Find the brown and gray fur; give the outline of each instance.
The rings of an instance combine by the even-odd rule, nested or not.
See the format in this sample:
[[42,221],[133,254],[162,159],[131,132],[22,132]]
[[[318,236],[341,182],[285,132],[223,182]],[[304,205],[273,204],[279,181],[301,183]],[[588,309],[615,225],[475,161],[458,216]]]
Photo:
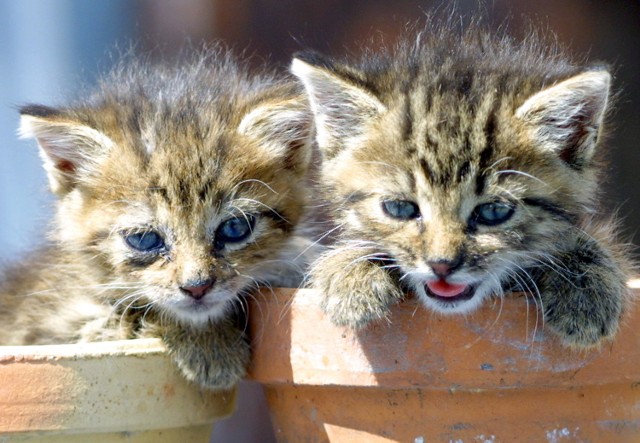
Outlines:
[[[486,298],[518,288],[532,293],[544,314],[545,323],[569,346],[589,347],[615,335],[628,302],[626,249],[617,241],[613,222],[596,221],[598,184],[601,167],[596,155],[604,148],[601,135],[609,107],[611,77],[606,66],[575,63],[535,35],[519,43],[505,37],[492,36],[477,27],[458,33],[451,26],[430,24],[429,29],[392,48],[370,50],[358,59],[339,61],[308,51],[295,56],[291,69],[306,87],[316,121],[318,142],[323,156],[322,183],[336,222],[334,247],[320,258],[310,273],[313,285],[324,293],[323,308],[336,324],[357,328],[388,315],[388,307],[403,298],[407,290],[414,292],[425,305],[441,313],[466,313],[478,307]],[[469,288],[462,298],[435,298],[425,284],[440,279]],[[388,202],[406,202],[417,211],[407,218],[393,218],[383,207]],[[487,225],[486,209],[498,206],[513,213],[496,225]]]
[[[26,260],[6,270],[0,288],[0,343],[6,345],[40,344],[147,337],[161,337],[186,378],[208,388],[228,388],[244,375],[250,352],[244,332],[242,296],[261,282],[296,286],[304,263],[293,262],[307,243],[297,235],[307,198],[306,174],[311,158],[311,115],[301,88],[293,81],[266,71],[253,74],[224,50],[215,48],[197,52],[175,66],[139,61],[130,56],[102,81],[97,91],[87,99],[66,107],[25,106],[21,110],[21,135],[37,139],[52,191],[57,197],[55,218],[50,229],[50,241]],[[220,227],[232,217],[255,221],[246,240],[230,243]],[[161,247],[141,251],[128,243],[130,236],[153,231],[162,239]]]

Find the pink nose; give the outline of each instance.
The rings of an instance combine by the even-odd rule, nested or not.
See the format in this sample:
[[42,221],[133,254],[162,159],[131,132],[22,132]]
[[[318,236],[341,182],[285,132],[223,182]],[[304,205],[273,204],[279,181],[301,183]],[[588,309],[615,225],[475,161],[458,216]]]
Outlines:
[[189,296],[197,300],[201,298],[211,289],[215,282],[214,278],[202,281],[192,282],[186,283],[188,284],[179,288]]
[[430,268],[431,267],[433,271],[438,277],[443,278],[451,274],[452,268],[451,264],[445,263],[429,263]]
[[458,268],[462,265],[463,259],[461,254],[456,257],[452,259],[446,259],[432,260],[427,262],[427,263],[438,277],[443,279],[451,274]]

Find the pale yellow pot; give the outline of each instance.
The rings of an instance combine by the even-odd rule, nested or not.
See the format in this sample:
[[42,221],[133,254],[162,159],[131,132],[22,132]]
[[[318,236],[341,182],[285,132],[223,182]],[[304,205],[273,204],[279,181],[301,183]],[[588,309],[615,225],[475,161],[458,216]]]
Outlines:
[[230,414],[235,406],[235,391],[215,393],[201,390],[185,381],[177,371],[159,339],[140,339],[136,340],[64,345],[16,347],[0,346],[0,443],[19,442],[92,442],[155,442],[208,442],[214,422]]

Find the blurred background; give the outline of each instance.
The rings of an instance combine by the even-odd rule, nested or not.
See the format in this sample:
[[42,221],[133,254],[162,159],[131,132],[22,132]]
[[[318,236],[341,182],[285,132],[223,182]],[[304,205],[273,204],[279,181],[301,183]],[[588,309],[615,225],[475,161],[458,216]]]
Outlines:
[[[255,62],[267,61],[284,67],[288,65],[292,52],[309,47],[331,54],[357,52],[360,43],[381,35],[387,43],[396,40],[407,24],[419,19],[426,12],[449,7],[446,1],[404,0],[123,0],[98,1],[67,0],[3,0],[0,4],[0,260],[12,260],[41,241],[50,212],[51,203],[34,141],[19,141],[16,136],[18,121],[17,106],[27,103],[62,104],[96,82],[97,76],[111,65],[114,48],[136,42],[139,51],[159,49],[170,57],[187,41],[196,42],[222,39],[229,45],[252,56]],[[605,212],[617,210],[623,221],[625,235],[637,245],[640,239],[640,172],[635,169],[640,163],[640,93],[640,2],[633,0],[598,1],[594,0],[496,0],[483,2],[458,0],[455,7],[461,15],[480,11],[493,27],[506,25],[510,33],[522,36],[531,22],[557,35],[558,40],[576,54],[611,63],[615,69],[614,89],[619,92],[613,137],[610,143],[608,179],[603,198]],[[255,385],[247,384],[242,387],[241,407],[238,416],[218,427],[218,442],[270,442],[273,438],[264,419],[264,404]]]

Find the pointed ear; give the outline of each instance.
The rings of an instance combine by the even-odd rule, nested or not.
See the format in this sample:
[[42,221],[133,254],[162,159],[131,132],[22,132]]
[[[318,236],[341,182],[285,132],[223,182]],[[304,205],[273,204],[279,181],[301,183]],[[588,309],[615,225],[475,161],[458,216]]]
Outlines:
[[311,54],[298,54],[292,61],[291,72],[298,77],[305,87],[316,122],[316,136],[319,146],[327,159],[333,157],[348,140],[360,136],[365,130],[367,122],[384,112],[386,108],[372,93],[332,72],[328,63]]
[[54,194],[63,195],[72,190],[81,175],[96,164],[98,154],[113,146],[113,141],[101,132],[67,117],[62,111],[42,106],[32,105],[20,109],[21,116],[19,134],[21,138],[35,138],[39,146],[44,168],[47,173],[51,190]]
[[553,151],[570,166],[579,170],[590,163],[595,151],[599,131],[606,111],[609,93],[610,75],[607,71],[601,70],[582,73],[537,93],[531,97],[514,114],[530,126],[535,143],[542,149]]
[[275,158],[281,158],[285,167],[303,172],[308,168],[312,157],[312,145],[313,123],[311,114],[305,97],[301,96],[292,99],[263,103],[246,114],[242,119],[237,129],[239,133],[255,140],[269,153]]

